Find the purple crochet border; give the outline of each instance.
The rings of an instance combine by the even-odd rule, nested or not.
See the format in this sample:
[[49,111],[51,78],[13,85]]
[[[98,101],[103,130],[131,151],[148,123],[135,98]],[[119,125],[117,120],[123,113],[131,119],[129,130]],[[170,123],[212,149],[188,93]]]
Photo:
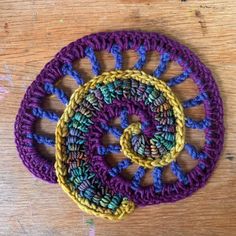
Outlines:
[[[186,47],[164,36],[157,33],[129,31],[119,31],[115,32],[107,32],[94,34],[81,38],[65,47],[48,63],[28,88],[21,104],[15,123],[15,140],[20,157],[25,165],[35,176],[51,183],[56,183],[57,181],[53,162],[40,155],[33,144],[33,140],[26,137],[34,131],[34,124],[37,119],[32,113],[32,109],[40,106],[43,98],[47,96],[44,87],[44,83],[54,83],[60,79],[63,75],[61,69],[63,65],[85,57],[85,48],[89,46],[96,51],[107,50],[109,52],[113,44],[117,44],[123,51],[131,49],[136,50],[143,44],[147,51],[156,51],[160,53],[169,53],[172,60],[176,61],[185,70],[190,68],[192,72],[190,76],[197,85],[200,92],[207,92],[210,98],[204,101],[205,112],[207,117],[211,120],[211,124],[210,128],[205,129],[205,140],[209,140],[205,144],[203,150],[208,156],[208,158],[200,161],[204,164],[206,168],[202,169],[198,166],[187,174],[189,185],[185,186],[178,181],[174,184],[168,184],[158,199],[150,200],[153,196],[153,187],[148,187],[141,191],[136,191],[134,198],[135,202],[140,205],[144,205],[154,203],[175,201],[183,198],[189,195],[204,185],[212,172],[219,157],[223,146],[224,135],[223,118],[223,108],[222,103],[217,86],[210,71],[205,65],[201,63],[197,56]],[[105,181],[110,186],[116,186],[117,190],[125,195],[130,196],[131,193],[128,191],[124,181],[118,177],[111,181]],[[140,202],[140,198],[144,199]]]

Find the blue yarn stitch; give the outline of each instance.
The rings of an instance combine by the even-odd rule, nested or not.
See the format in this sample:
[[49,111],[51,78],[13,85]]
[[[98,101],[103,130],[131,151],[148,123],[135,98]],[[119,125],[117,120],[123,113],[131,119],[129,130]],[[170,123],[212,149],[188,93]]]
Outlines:
[[130,159],[125,159],[121,161],[116,165],[116,166],[109,170],[109,172],[108,172],[110,176],[114,177],[118,175],[123,170],[129,167],[132,163]]
[[68,64],[64,64],[62,68],[62,71],[64,76],[68,75],[75,79],[78,85],[80,85],[84,83],[84,82],[79,73],[75,70],[73,68],[72,64],[66,63]]
[[123,60],[120,47],[117,45],[113,45],[111,49],[111,53],[115,59],[115,69],[119,70],[122,69]]
[[203,170],[206,168],[206,167],[204,163],[201,162],[197,165]]
[[145,171],[144,167],[140,166],[137,170],[132,179],[131,186],[131,187],[133,190],[137,190],[139,188],[142,177],[145,175]]
[[196,148],[192,145],[187,143],[186,145],[185,143],[185,149],[188,153],[193,159],[197,159],[201,160],[207,158],[207,157],[206,153],[201,152],[197,152]]
[[54,146],[55,144],[55,140],[52,139],[41,135],[36,135],[38,134],[30,133],[32,134],[27,134],[26,137],[34,140],[38,143],[40,144],[44,144],[48,146]]
[[146,62],[146,49],[143,45],[141,46],[140,47],[137,52],[138,52],[139,56],[139,58],[135,65],[134,66],[135,69],[139,70],[143,67]]
[[162,178],[163,168],[155,167],[153,170],[152,174],[153,178],[153,183],[155,192],[157,193],[162,191],[163,187],[162,179],[160,178]]
[[153,75],[158,78],[164,73],[170,60],[170,55],[167,53],[165,53],[161,55],[160,62],[156,69],[154,70]]
[[62,103],[66,105],[69,103],[69,99],[68,98],[64,92],[63,90],[57,88],[52,84],[48,83],[47,82],[44,86],[45,91],[49,94],[55,94]]
[[128,113],[127,109],[123,109],[125,110],[122,110],[120,115],[121,123],[121,127],[124,129],[128,127],[129,123],[128,117]]
[[94,50],[92,48],[88,47],[85,49],[85,53],[86,55],[89,59],[92,65],[92,69],[93,73],[97,76],[99,75],[101,70],[100,65],[95,54]]
[[100,125],[102,129],[103,129],[107,132],[109,132],[118,139],[121,137],[122,133],[122,131],[114,127],[112,127],[106,124],[102,123]]
[[147,121],[143,122],[142,122],[141,126],[141,130],[144,131],[149,127],[150,123]]
[[196,121],[188,117],[187,119],[186,117],[186,121],[185,123],[186,127],[194,129],[203,129],[208,128],[211,124],[210,120],[207,118],[204,119],[200,121]]
[[185,81],[189,76],[191,72],[191,70],[189,69],[185,71],[181,74],[177,76],[170,79],[167,83],[168,86],[171,87],[172,87],[181,83]]
[[171,169],[172,171],[180,181],[181,182],[185,185],[189,184],[188,183],[188,179],[187,176],[186,176],[181,168],[177,163],[178,162],[173,161],[171,164]]
[[120,145],[108,145],[107,147],[101,146],[100,145],[97,149],[98,154],[101,155],[105,155],[109,153],[119,153],[121,149]]
[[33,108],[32,111],[33,115],[39,118],[44,118],[48,119],[52,121],[56,121],[56,123],[59,119],[58,115],[56,113],[43,110],[44,109],[37,107],[39,108]]
[[202,102],[206,99],[208,99],[208,97],[207,93],[203,92],[204,93],[201,93],[194,98],[183,102],[183,104],[182,104],[184,108],[189,108],[202,104]]

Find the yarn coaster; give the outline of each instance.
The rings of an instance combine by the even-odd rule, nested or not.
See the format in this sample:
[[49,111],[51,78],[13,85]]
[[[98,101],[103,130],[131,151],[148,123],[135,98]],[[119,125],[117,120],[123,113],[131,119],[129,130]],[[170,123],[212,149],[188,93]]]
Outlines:
[[[134,210],[136,204],[141,206],[175,201],[185,198],[204,185],[212,172],[219,157],[222,148],[224,135],[222,102],[216,85],[210,72],[190,50],[176,42],[156,33],[151,33],[127,31],[92,34],[76,41],[61,50],[52,61],[48,63],[28,89],[22,103],[16,119],[15,127],[16,143],[22,161],[35,176],[52,183],[58,182],[82,210],[92,214],[110,219],[120,219]],[[199,89],[199,95],[181,103],[170,88],[181,83],[188,79],[192,79]],[[57,122],[56,135],[56,141],[34,132],[35,121],[42,118]],[[60,119],[56,113],[41,108],[43,98],[54,93],[63,104],[67,107]],[[73,68],[73,62],[88,56],[95,78],[84,84],[81,74]],[[200,150],[193,146],[185,137],[185,128],[204,130],[205,136],[205,144]],[[78,87],[69,100],[64,91],[56,87],[56,82],[68,74],[77,81]],[[114,70],[102,73],[96,53],[106,50],[114,56],[115,66]],[[146,74],[142,69],[146,62],[146,56],[149,51],[154,51],[160,54],[160,61],[152,75]],[[178,157],[183,149],[199,163],[190,171],[186,174],[178,163]],[[37,143],[56,146],[56,175],[53,162],[40,155],[36,147]],[[182,67],[182,73],[165,82],[161,80],[161,76],[166,70],[171,61],[177,62]],[[123,51],[132,50],[137,52],[139,58],[134,67],[128,70],[123,70]],[[205,118],[197,121],[185,115],[185,109],[197,106],[204,104]],[[124,153],[124,158],[115,166],[111,166],[107,161],[109,153]],[[172,172],[178,179],[174,182],[164,182],[163,177],[163,170],[164,166],[170,166]],[[131,181],[123,177],[122,172],[134,163],[139,166]],[[103,136],[108,133],[112,134],[117,140],[116,144],[104,145],[102,141]],[[152,171],[153,184],[146,186],[142,186],[141,182],[148,170]],[[121,121],[120,128],[112,126],[110,121],[119,117]],[[136,115],[140,120],[130,124],[129,119],[130,115]]]

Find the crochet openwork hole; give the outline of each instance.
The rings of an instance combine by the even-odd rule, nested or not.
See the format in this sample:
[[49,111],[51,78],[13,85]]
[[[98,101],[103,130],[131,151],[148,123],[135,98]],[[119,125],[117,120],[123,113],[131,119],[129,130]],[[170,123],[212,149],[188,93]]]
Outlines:
[[[49,139],[54,141],[55,139],[55,124],[45,119],[40,119],[36,120],[33,130],[32,134],[37,134],[43,137],[47,137]],[[44,156],[44,158],[50,161],[55,162],[55,151],[54,142],[48,143],[46,146],[45,143],[40,143],[40,141],[34,143],[35,148],[40,155]]]

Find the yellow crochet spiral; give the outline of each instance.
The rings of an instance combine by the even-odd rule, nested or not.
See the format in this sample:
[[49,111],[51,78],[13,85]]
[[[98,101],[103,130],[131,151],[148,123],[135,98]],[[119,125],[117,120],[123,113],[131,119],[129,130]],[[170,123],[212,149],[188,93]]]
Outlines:
[[131,149],[130,140],[131,135],[140,132],[141,127],[139,123],[133,123],[127,128],[125,130],[120,140],[120,144],[125,155],[133,161],[148,168],[152,168],[156,166],[164,166],[174,160],[178,154],[183,149],[184,143],[184,137],[185,133],[183,108],[169,87],[162,81],[141,71],[135,70],[124,70],[126,71],[117,70],[115,71],[106,72],[94,78],[76,90],[71,97],[69,104],[58,122],[55,134],[56,138],[56,161],[55,166],[58,182],[66,193],[73,199],[82,210],[88,213],[113,220],[121,219],[122,218],[133,211],[135,206],[133,202],[128,200],[123,200],[120,207],[114,212],[109,209],[101,207],[89,202],[88,200],[80,196],[67,181],[67,167],[66,163],[67,159],[66,148],[66,138],[68,134],[68,124],[70,120],[75,114],[75,110],[89,90],[95,88],[98,83],[106,84],[114,81],[117,79],[134,79],[146,84],[154,86],[158,90],[162,91],[164,95],[169,102],[173,109],[176,120],[176,135],[175,133],[176,144],[169,153],[165,155],[162,159],[150,160],[149,159],[143,160]]
[[140,155],[139,155],[132,149],[130,139],[133,134],[139,134],[141,131],[141,125],[139,122],[133,123],[126,128],[123,133],[120,139],[120,143],[122,150],[126,157],[130,158],[134,162],[138,164],[147,168],[162,167],[167,165],[171,162],[175,160],[178,155],[182,150],[184,146],[185,138],[185,121],[183,109],[182,105],[180,103],[169,87],[164,82],[144,73],[139,73],[139,75],[135,75],[133,78],[131,74],[130,77],[135,79],[143,83],[153,85],[156,89],[161,91],[168,101],[173,108],[175,119],[176,117],[176,135],[175,133],[176,144],[170,151],[170,152],[166,154],[160,159],[144,158]]

